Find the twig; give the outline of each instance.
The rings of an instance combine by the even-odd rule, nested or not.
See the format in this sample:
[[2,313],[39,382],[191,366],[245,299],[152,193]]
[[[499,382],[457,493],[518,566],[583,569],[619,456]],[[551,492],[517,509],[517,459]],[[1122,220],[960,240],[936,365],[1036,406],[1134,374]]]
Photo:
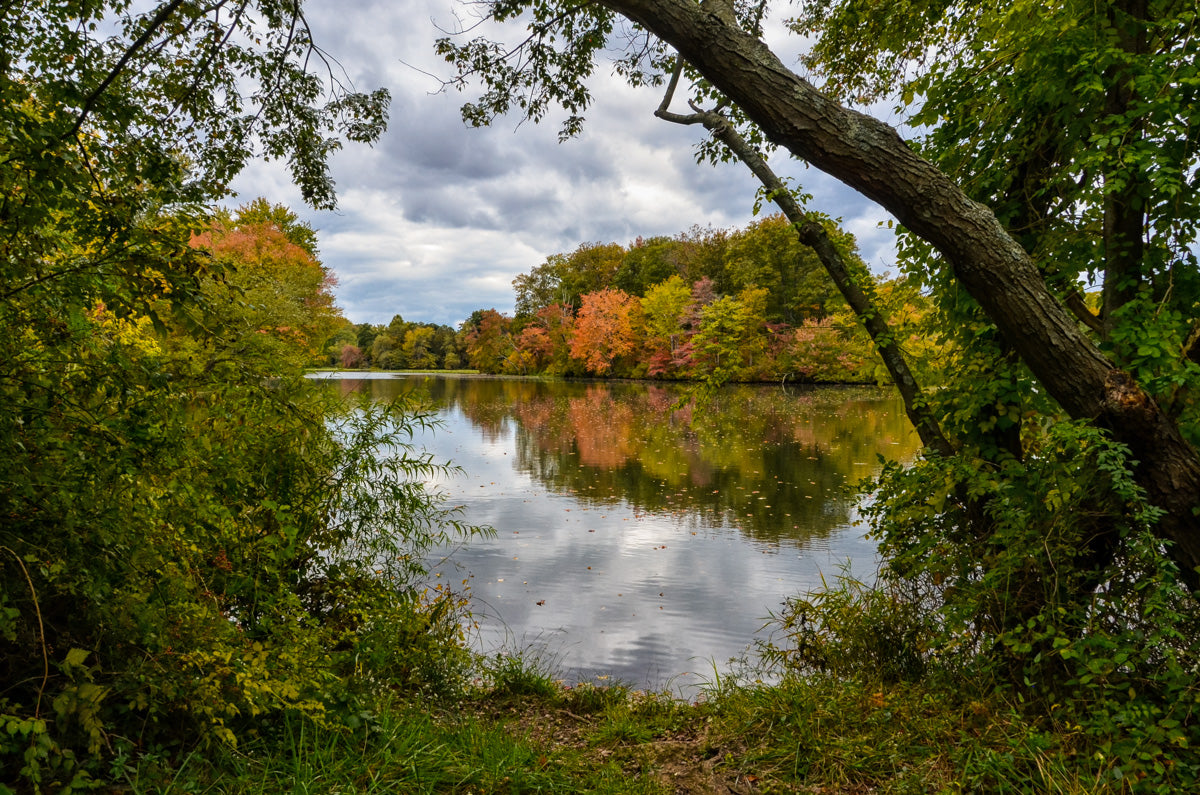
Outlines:
[[162,7],[139,38],[129,47],[99,86],[89,95],[71,128],[60,140],[64,140],[75,136],[101,96],[116,79],[135,54],[140,50],[185,0],[172,0],[168,4]]
[[21,568],[30,590],[38,623],[41,648],[43,659],[43,674],[34,714],[35,718],[39,717],[41,701],[49,680],[49,665],[44,626],[35,588],[30,575],[19,555],[11,548],[4,546],[0,548],[6,550],[12,554]]

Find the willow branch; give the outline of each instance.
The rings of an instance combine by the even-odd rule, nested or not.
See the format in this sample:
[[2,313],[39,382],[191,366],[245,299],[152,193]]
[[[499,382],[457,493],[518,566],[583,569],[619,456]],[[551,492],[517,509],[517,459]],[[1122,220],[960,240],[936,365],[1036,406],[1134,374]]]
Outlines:
[[43,673],[36,703],[34,717],[36,718],[40,715],[41,703],[50,676],[47,646],[44,625],[37,596],[37,592],[31,577],[23,561],[16,551],[5,546],[0,548],[11,553],[24,574],[31,596],[38,624],[39,638],[43,660]]

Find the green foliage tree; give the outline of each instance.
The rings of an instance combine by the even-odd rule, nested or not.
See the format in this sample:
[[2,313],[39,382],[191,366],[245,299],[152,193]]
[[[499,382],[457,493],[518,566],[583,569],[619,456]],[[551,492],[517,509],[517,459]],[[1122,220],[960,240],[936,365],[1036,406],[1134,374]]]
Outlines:
[[[842,106],[782,64],[761,36],[764,5],[676,0],[604,0],[596,5],[493,3],[496,19],[530,13],[533,35],[514,50],[443,40],[439,51],[480,78],[489,90],[464,113],[474,123],[514,109],[538,119],[557,103],[571,115],[563,132],[574,133],[591,96],[583,88],[603,47],[630,41],[616,68],[637,85],[666,79],[676,50],[692,76],[694,103],[716,102],[753,148],[781,147],[882,203],[902,224],[901,253],[910,278],[933,296],[932,328],[942,337],[945,382],[932,401],[947,441],[911,467],[893,467],[882,479],[872,513],[896,577],[936,631],[923,650],[945,672],[968,671],[1019,692],[1025,703],[1048,711],[1064,701],[1098,753],[1116,755],[1119,773],[1139,791],[1192,789],[1200,777],[1189,720],[1196,702],[1187,674],[1199,658],[1192,591],[1200,582],[1200,464],[1194,396],[1200,383],[1196,352],[1198,163],[1196,13],[1191,3],[1116,0],[1094,3],[825,2],[804,4],[793,27],[817,40],[806,61],[836,96],[862,101],[895,93],[924,139],[909,145],[888,125]],[[1089,311],[1079,284],[1090,278],[1104,289],[1098,312]],[[716,130],[699,152],[710,160],[730,156]]]
[[[171,755],[251,736],[265,716],[297,715],[343,727],[360,721],[378,688],[362,667],[415,687],[448,670],[432,649],[450,650],[419,626],[453,636],[452,599],[431,612],[410,587],[424,550],[455,522],[419,484],[438,469],[408,447],[409,429],[399,412],[364,409],[335,419],[325,393],[302,380],[302,367],[321,343],[319,325],[335,319],[312,236],[288,211],[254,202],[241,216],[207,210],[250,156],[285,158],[305,198],[321,207],[334,201],[325,158],[344,141],[373,141],[382,129],[387,93],[359,94],[323,82],[306,67],[321,60],[297,4],[266,2],[199,4],[172,0],[160,3],[86,2],[7,4],[0,16],[0,316],[7,332],[0,343],[0,716],[0,789],[59,792],[101,788],[121,761],[145,752]],[[398,649],[430,650],[420,666],[408,666]],[[380,442],[396,452],[391,458],[371,453]]]
[[639,237],[627,250],[612,283],[615,287],[635,296],[644,297],[648,289],[678,274],[680,269],[679,256],[681,246],[679,241],[664,237],[657,237],[644,240]]
[[455,330],[449,326],[437,325],[434,329],[434,333],[431,345],[431,349],[439,366],[448,370],[459,369],[462,365],[462,353],[458,346]]
[[648,367],[648,374],[654,376],[670,373],[679,347],[684,343],[684,331],[680,321],[691,298],[691,290],[679,276],[673,276],[648,290],[643,298],[642,305],[646,337],[646,359]]
[[700,309],[698,328],[690,340],[692,373],[704,376],[709,383],[719,385],[731,380],[754,380],[756,363],[761,368],[766,353],[765,326],[765,312],[768,291],[764,288],[748,288],[737,296],[723,296],[708,303]]
[[435,334],[434,328],[427,326],[417,326],[407,331],[404,338],[403,347],[403,353],[409,367],[417,369],[434,369],[437,365],[437,360],[433,353],[432,346]]
[[356,325],[356,346],[368,357],[373,346],[375,338],[381,333],[382,328],[372,324],[365,323]]
[[347,346],[353,346],[357,351],[357,328],[348,320],[342,317],[342,321],[324,343],[324,359],[322,364],[329,365],[337,365],[341,359],[342,353]]
[[755,222],[745,229],[731,235],[726,253],[726,268],[729,274],[731,293],[753,287],[768,290],[767,318],[797,324],[808,318],[819,319],[831,311],[837,298],[836,290],[811,248],[800,243],[792,225],[782,215],[774,215]]
[[515,297],[515,310],[518,317],[526,317],[535,313],[541,308],[556,303],[570,303],[570,296],[562,289],[562,281],[566,266],[566,257],[561,254],[554,254],[543,263],[532,268],[528,274],[520,274],[513,281]]

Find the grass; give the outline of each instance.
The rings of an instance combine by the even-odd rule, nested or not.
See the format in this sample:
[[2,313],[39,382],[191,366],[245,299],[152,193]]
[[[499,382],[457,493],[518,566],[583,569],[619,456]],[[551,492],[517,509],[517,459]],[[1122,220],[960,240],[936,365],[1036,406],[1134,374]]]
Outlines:
[[[567,686],[556,677],[555,662],[534,649],[475,660],[448,638],[405,647],[415,666],[425,671],[457,650],[464,664],[419,686],[396,683],[358,729],[336,729],[291,715],[253,725],[258,732],[237,748],[206,749],[183,756],[127,748],[114,759],[111,779],[118,791],[149,795],[181,793],[646,793],[771,793],[907,795],[911,793],[994,793],[1001,795],[1124,793],[1132,789],[1116,762],[1103,756],[1103,738],[1004,698],[1021,698],[1015,689],[1000,691],[974,677],[907,667],[908,679],[893,677],[873,661],[872,643],[893,647],[889,610],[865,626],[847,601],[824,611],[827,627],[846,616],[854,653],[843,659],[821,646],[818,657],[850,671],[790,675],[771,685],[747,665],[734,677],[717,671],[697,702],[688,704],[666,694],[647,693],[603,679]],[[1137,788],[1149,792],[1172,792],[1170,788]],[[869,613],[875,602],[855,602]]]
[[1025,724],[1003,702],[929,690],[926,686],[898,685],[885,689],[829,678],[791,679],[773,686],[728,684],[695,705],[618,686],[563,686],[535,667],[524,669],[514,657],[493,663],[490,684],[433,701],[395,700],[368,728],[351,733],[314,726],[310,721],[285,719],[255,742],[213,755],[192,755],[171,772],[143,763],[126,769],[122,784],[131,793],[514,793],[537,792],[653,793],[764,792],[795,793],[1083,793],[1123,791],[1103,765],[1077,757],[1070,731],[1048,736]]

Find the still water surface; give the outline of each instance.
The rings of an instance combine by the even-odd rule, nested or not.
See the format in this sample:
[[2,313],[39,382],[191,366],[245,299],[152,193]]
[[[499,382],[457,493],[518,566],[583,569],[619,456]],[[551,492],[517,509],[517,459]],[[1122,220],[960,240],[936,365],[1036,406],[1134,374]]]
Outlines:
[[639,687],[683,692],[727,669],[729,660],[743,654],[770,614],[789,596],[816,584],[850,561],[855,574],[870,576],[875,568],[874,546],[855,525],[855,501],[848,486],[879,470],[877,455],[908,461],[918,446],[898,399],[889,391],[865,388],[727,387],[701,413],[673,408],[684,391],[672,385],[559,382],[400,374],[359,380],[346,373],[336,388],[363,391],[384,400],[415,389],[433,403],[443,426],[417,440],[439,462],[451,460],[463,473],[436,483],[451,504],[464,506],[464,521],[495,527],[496,538],[474,540],[433,561],[435,575],[459,586],[466,579],[474,603],[482,648],[537,654],[570,682],[607,677]]

